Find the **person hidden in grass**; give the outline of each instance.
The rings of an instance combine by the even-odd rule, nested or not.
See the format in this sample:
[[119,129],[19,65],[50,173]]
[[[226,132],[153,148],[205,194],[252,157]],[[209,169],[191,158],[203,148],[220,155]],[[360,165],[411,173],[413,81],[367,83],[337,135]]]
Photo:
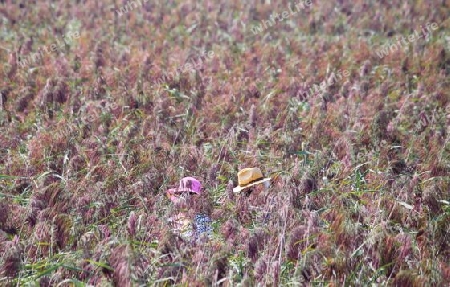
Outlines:
[[[264,177],[260,168],[244,168],[238,172],[238,186],[232,189],[234,193],[242,194],[246,198],[248,199],[249,204],[249,208],[256,213],[262,215],[263,222],[267,222],[269,218],[269,213],[267,210],[263,211],[267,202],[267,192],[269,189],[271,178],[269,177]],[[258,211],[262,210],[262,212]]]
[[174,204],[176,211],[176,215],[169,218],[169,222],[174,232],[181,236],[184,240],[191,240],[195,241],[203,237],[210,238],[212,234],[211,220],[205,207],[208,205],[204,196],[204,192],[201,182],[192,177],[185,177],[180,180],[179,188],[172,188],[166,191],[166,195]]

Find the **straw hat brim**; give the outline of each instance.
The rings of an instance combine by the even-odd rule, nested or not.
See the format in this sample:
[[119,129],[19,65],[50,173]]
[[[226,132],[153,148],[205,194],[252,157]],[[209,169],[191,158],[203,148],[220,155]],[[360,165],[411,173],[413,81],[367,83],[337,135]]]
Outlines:
[[250,187],[264,182],[269,181],[272,179],[270,178],[265,178],[260,180],[259,180],[251,183],[244,186],[238,186],[234,188],[233,187],[233,192],[237,193],[245,189]]

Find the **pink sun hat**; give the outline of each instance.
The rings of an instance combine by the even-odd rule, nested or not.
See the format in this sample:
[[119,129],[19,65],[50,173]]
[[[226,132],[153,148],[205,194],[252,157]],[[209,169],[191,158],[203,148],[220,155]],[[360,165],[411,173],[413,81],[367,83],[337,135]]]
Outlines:
[[198,194],[200,194],[202,190],[202,186],[200,182],[196,179],[192,177],[185,177],[180,180],[180,185],[178,189],[178,191],[183,191],[192,192]]
[[202,184],[196,179],[192,177],[185,177],[180,180],[179,188],[172,188],[166,191],[167,196],[168,196],[171,201],[175,202],[182,193],[187,193],[185,192],[193,193],[198,195],[201,194],[202,190]]

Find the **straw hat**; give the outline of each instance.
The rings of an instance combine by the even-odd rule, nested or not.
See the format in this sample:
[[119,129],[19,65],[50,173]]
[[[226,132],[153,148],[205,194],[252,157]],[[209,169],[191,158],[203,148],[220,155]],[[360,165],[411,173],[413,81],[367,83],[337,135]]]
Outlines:
[[245,168],[238,172],[238,186],[234,188],[233,187],[233,192],[237,193],[238,192],[242,191],[242,190],[261,183],[266,182],[272,180],[269,178],[264,178],[263,174],[259,168]]
[[167,196],[173,201],[175,201],[181,194],[186,193],[193,193],[198,195],[201,194],[202,190],[202,185],[199,180],[196,179],[192,177],[185,177],[180,180],[179,188],[172,188],[166,191]]

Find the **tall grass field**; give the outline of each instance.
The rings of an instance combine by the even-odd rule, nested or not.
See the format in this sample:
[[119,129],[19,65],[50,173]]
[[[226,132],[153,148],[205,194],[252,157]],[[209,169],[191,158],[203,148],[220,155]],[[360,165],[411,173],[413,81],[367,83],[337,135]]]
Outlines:
[[[78,0],[42,1],[2,0],[0,10],[0,286],[392,286],[450,286],[450,266],[450,0],[387,1],[249,0],[175,0],[159,1],[137,0]],[[200,208],[211,220],[212,236],[194,241],[182,237],[168,222],[180,209],[169,200],[165,193],[187,175],[200,180],[205,190],[183,209],[191,217]],[[269,188],[260,194],[233,193],[240,169],[256,167],[271,179]]]

